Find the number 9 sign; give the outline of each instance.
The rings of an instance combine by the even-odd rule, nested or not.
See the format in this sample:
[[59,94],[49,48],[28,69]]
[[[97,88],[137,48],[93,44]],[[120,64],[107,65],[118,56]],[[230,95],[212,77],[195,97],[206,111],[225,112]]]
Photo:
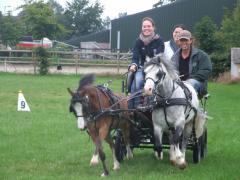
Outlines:
[[24,101],[21,101],[21,108],[24,109],[25,107],[26,106]]

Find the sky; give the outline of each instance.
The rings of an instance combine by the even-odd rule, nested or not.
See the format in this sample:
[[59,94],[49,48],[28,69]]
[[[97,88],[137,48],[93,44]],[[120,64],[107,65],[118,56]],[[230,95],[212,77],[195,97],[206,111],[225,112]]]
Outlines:
[[[151,9],[153,5],[154,4],[158,2],[158,0],[99,0],[100,4],[104,6],[104,10],[102,18],[109,16],[111,20],[112,19],[118,18],[119,13],[123,13],[127,12],[127,15],[135,14],[136,13]],[[0,10],[4,13],[9,12],[7,11],[12,11],[13,15],[17,14],[16,8],[21,5],[24,4],[24,0],[0,0]],[[70,2],[73,0],[54,0],[56,1],[64,7],[66,6],[66,1]],[[94,3],[96,1],[94,0],[89,0],[90,4]]]

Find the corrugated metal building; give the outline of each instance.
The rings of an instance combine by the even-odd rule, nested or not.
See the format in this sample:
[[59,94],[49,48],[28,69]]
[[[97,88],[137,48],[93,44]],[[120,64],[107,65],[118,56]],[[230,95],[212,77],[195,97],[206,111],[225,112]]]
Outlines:
[[[232,9],[235,7],[237,0],[179,0],[179,1],[164,6],[139,13],[132,15],[127,16],[117,19],[111,21],[111,49],[117,49],[119,42],[120,48],[122,52],[130,50],[139,34],[141,29],[141,22],[142,18],[148,16],[153,18],[156,24],[156,31],[165,39],[163,40],[168,40],[171,36],[171,30],[174,25],[180,23],[186,25],[187,29],[192,31],[194,26],[202,17],[207,16],[211,17],[215,23],[219,25],[221,23],[224,12],[224,8]],[[116,41],[120,33],[120,42]]]
[[[121,52],[126,52],[132,49],[134,43],[140,32],[141,28],[141,24],[142,18],[148,16],[153,18],[156,24],[156,32],[162,36],[164,40],[170,39],[171,35],[172,27],[176,24],[184,24],[191,32],[194,26],[202,17],[207,16],[211,17],[215,23],[219,25],[221,23],[225,8],[232,9],[235,7],[237,0],[179,0],[175,2],[158,8],[157,8],[131,15],[112,20],[111,23],[111,30],[105,30],[101,32],[95,33],[80,37],[70,39],[67,43],[79,46],[81,42],[91,42],[106,43],[110,42],[112,50],[118,49],[118,44]],[[119,35],[119,41],[116,41]]]

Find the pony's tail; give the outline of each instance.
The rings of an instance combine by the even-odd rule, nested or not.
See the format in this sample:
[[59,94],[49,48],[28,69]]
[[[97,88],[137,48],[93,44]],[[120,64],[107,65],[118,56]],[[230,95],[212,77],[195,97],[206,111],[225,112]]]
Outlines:
[[195,127],[196,137],[198,138],[203,134],[204,126],[208,117],[206,113],[206,112],[203,111],[203,109],[199,109],[198,108],[196,117],[195,122]]

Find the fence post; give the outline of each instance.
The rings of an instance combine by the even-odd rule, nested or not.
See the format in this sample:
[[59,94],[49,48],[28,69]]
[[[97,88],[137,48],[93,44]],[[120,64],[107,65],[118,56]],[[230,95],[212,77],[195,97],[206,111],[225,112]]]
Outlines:
[[119,75],[119,71],[120,61],[119,63],[120,57],[120,53],[119,55],[120,51],[120,40],[121,32],[119,31],[117,31],[117,55],[118,67],[117,71]]
[[119,75],[120,67],[120,51],[118,49],[117,54],[117,60],[118,64],[117,71]]
[[4,58],[4,69],[6,73],[7,71],[7,58]]
[[232,48],[231,49],[231,78],[232,80],[240,78],[240,48],[238,47],[234,47]]
[[36,58],[35,58],[33,50],[32,51],[32,60],[34,68],[34,73],[36,76]]
[[76,60],[75,61],[75,71],[77,76],[78,72],[78,59],[80,58],[79,53],[77,53],[76,57],[74,52],[74,56]]

